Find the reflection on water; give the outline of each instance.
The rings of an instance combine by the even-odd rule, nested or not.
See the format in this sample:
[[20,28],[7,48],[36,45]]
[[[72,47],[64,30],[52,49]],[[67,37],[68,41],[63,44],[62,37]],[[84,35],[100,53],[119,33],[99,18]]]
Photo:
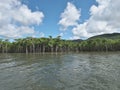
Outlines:
[[83,53],[75,54],[71,53],[72,54],[26,54],[0,54],[0,90],[120,90],[120,57],[119,53]]

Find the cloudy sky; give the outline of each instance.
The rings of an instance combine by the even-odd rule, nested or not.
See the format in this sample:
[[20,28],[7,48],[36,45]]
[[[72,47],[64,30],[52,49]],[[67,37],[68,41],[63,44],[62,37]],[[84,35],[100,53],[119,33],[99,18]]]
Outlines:
[[88,38],[92,36],[101,34],[108,33],[120,32],[120,22],[119,24],[120,18],[120,0],[0,0],[0,38],[6,38],[11,39],[29,37],[27,36],[36,37],[47,37],[51,35],[51,36],[55,37],[59,35],[64,39],[84,39]]

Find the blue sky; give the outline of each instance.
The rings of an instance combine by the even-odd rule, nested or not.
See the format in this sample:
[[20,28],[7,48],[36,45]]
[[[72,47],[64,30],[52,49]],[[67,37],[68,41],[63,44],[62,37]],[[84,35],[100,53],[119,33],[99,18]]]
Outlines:
[[[39,10],[43,12],[45,16],[41,25],[35,27],[35,30],[38,30],[44,33],[45,37],[48,37],[50,35],[54,37],[58,36],[58,35],[63,32],[60,30],[60,25],[58,25],[58,23],[60,19],[60,15],[64,10],[66,7],[68,2],[69,2],[73,3],[76,7],[77,9],[81,9],[81,18],[80,23],[81,23],[86,20],[90,17],[89,10],[89,9],[91,6],[91,5],[95,4],[95,5],[97,4],[95,0],[50,0],[52,1],[44,0],[26,0],[28,1],[23,0],[24,5],[25,4],[33,11]],[[62,36],[62,38],[67,39],[69,39],[72,35],[71,31],[70,30],[66,30],[68,31],[64,32],[66,34]]]
[[4,0],[0,1],[0,38],[4,38],[11,39],[29,37],[27,36],[36,37],[46,37],[51,36],[56,37],[61,34],[61,38],[66,39],[86,39],[92,36],[98,35],[100,34],[109,33],[120,32],[120,23],[119,25],[120,17],[120,4],[119,6],[120,0],[115,0],[117,1],[111,0],[50,0],[52,1],[44,0]]

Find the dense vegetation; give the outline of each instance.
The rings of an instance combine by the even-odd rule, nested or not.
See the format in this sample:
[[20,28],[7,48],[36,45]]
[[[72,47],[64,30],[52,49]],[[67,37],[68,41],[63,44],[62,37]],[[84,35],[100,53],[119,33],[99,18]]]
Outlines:
[[7,40],[2,40],[1,38],[0,43],[0,53],[39,53],[52,52],[50,53],[55,52],[73,52],[90,51],[120,51],[120,38],[113,39],[105,38],[93,38],[85,40],[81,41],[83,40],[62,40],[59,36],[55,38],[52,38],[51,36],[48,38],[35,38],[29,37],[21,39],[15,39],[15,41],[13,42],[9,42],[9,40],[5,39]]

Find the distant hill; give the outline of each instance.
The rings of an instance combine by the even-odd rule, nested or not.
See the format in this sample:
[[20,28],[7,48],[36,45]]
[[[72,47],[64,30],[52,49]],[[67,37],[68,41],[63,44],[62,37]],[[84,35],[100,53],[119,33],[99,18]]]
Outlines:
[[101,38],[112,39],[120,39],[120,33],[113,33],[111,34],[106,34],[98,35],[88,38],[89,39]]
[[84,40],[81,39],[78,39],[74,40],[70,40],[73,42],[80,42]]

